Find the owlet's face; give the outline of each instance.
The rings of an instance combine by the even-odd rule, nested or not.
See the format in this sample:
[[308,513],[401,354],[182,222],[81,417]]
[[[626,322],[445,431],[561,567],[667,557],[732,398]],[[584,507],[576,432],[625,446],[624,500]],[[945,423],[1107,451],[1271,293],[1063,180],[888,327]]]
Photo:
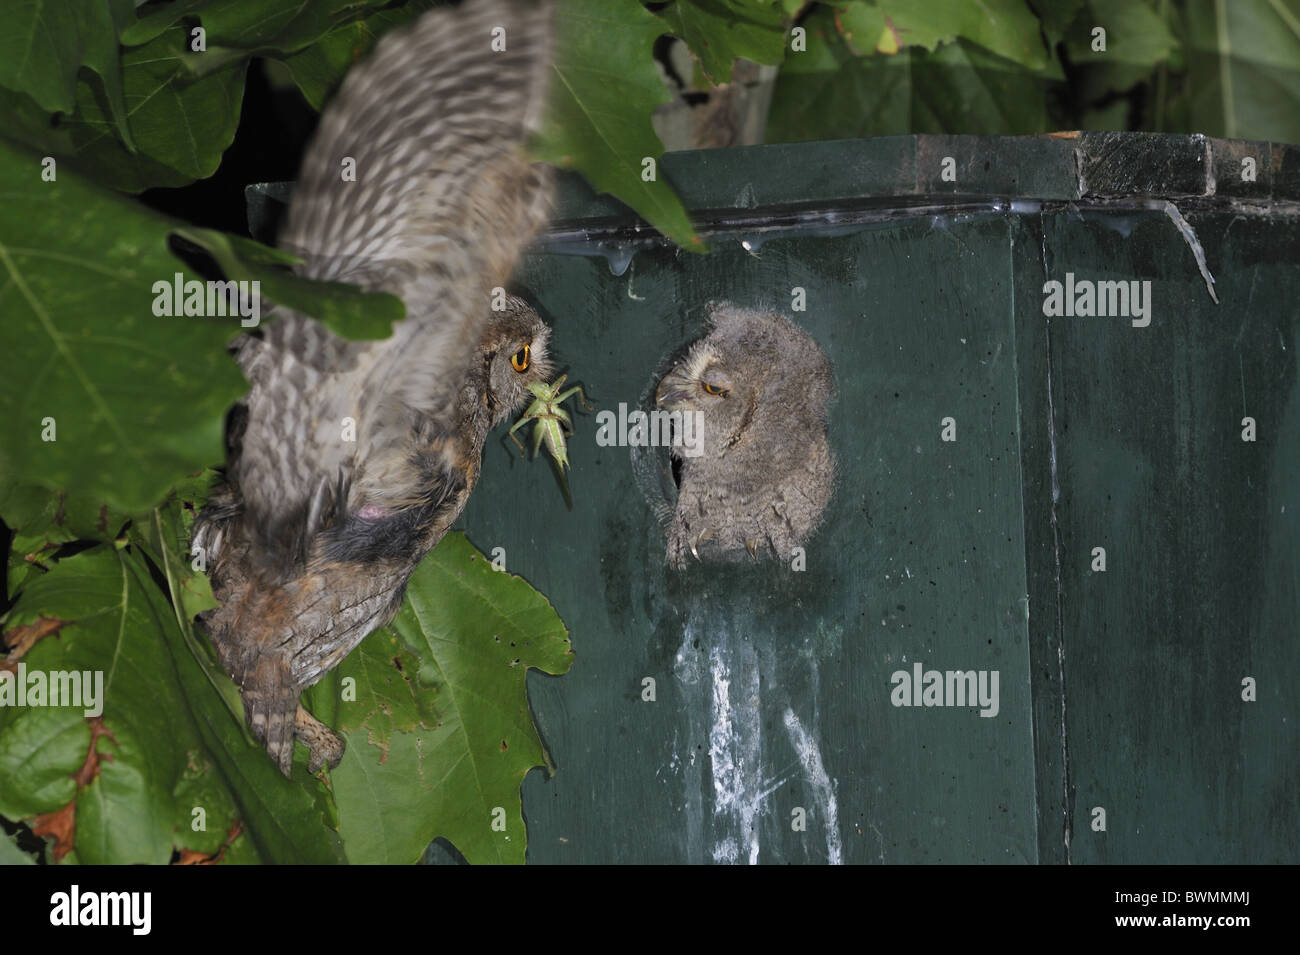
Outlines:
[[507,308],[501,312],[493,312],[481,348],[487,378],[486,387],[490,396],[491,426],[501,423],[518,411],[532,396],[527,387],[534,382],[549,382],[553,371],[549,353],[550,329],[533,309],[520,299],[512,296],[507,299]]
[[[692,346],[683,359],[671,369],[661,382],[656,392],[656,406],[668,412],[697,412],[701,448],[706,455],[715,456],[730,438],[738,432],[743,420],[745,408],[753,405],[754,382],[744,375],[744,362],[737,361],[729,349],[723,350],[711,339],[703,339]],[[672,455],[683,460],[686,456],[684,447],[674,443]]]

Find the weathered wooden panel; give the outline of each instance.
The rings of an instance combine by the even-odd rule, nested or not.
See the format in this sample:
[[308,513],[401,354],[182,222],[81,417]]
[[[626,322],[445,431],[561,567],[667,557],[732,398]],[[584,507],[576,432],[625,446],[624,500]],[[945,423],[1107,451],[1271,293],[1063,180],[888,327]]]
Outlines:
[[[1300,666],[1296,636],[1300,425],[1295,362],[1300,241],[1295,219],[1208,211],[1188,216],[1214,268],[1221,305],[1213,306],[1186,247],[1163,213],[1056,215],[1023,223],[1042,255],[1018,261],[1018,288],[1030,305],[1017,311],[1023,365],[1035,380],[1051,374],[1051,394],[1027,381],[1023,426],[1036,439],[1026,458],[1030,564],[1038,571],[1032,613],[1038,719],[1050,744],[1040,748],[1041,852],[1045,860],[1134,863],[1293,862],[1297,859],[1296,809],[1297,708],[1293,682]],[[1045,278],[1062,278],[1068,269],[1081,278],[1151,279],[1152,324],[1138,329],[1122,318],[1043,318],[1040,289]],[[1243,678],[1258,680],[1258,702],[1243,702]],[[1243,417],[1256,419],[1257,440],[1243,441]],[[1097,806],[1106,810],[1106,832],[1093,831]],[[1094,572],[1096,547],[1105,548],[1106,572]],[[1048,421],[1056,444],[1053,476]]]

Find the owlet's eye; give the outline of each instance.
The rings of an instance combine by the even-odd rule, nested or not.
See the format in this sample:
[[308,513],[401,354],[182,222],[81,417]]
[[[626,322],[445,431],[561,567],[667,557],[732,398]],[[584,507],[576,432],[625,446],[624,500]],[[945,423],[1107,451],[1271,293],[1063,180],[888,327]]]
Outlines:
[[704,380],[701,384],[706,393],[710,395],[717,396],[726,397],[728,393],[726,389],[714,385]]
[[522,373],[528,369],[530,362],[530,346],[526,344],[511,357],[511,365],[515,371]]

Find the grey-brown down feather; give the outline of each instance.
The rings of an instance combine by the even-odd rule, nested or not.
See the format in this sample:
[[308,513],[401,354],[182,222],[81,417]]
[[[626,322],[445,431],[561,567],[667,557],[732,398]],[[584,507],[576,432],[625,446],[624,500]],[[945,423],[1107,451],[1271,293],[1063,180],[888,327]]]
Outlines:
[[689,558],[767,556],[789,561],[794,548],[804,545],[818,525],[833,493],[835,466],[826,431],[827,406],[833,395],[831,363],[810,335],[785,316],[722,304],[710,307],[710,332],[693,344],[663,378],[656,391],[656,403],[665,411],[696,415],[701,427],[695,455],[680,446],[672,450],[679,463],[680,483],[677,500],[666,527],[666,556],[671,564],[681,568]]

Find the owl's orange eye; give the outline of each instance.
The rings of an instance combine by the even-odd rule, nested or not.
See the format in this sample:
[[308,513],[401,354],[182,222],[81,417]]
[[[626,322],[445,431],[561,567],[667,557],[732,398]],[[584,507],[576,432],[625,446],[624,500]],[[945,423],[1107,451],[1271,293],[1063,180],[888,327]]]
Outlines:
[[717,396],[726,397],[729,392],[725,389],[714,385],[704,380],[701,384],[706,393],[710,395]]
[[511,357],[511,366],[518,372],[523,372],[528,369],[530,362],[530,346],[526,345]]

